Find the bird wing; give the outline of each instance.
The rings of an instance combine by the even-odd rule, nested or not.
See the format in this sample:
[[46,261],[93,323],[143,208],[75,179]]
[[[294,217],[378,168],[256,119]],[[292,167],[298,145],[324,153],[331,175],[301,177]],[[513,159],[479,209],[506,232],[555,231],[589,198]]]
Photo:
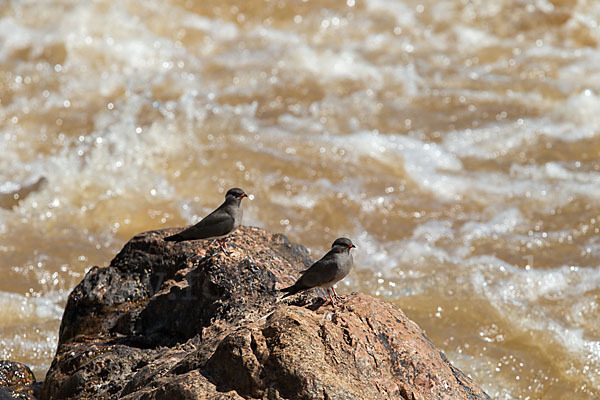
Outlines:
[[333,256],[328,253],[322,258],[311,266],[298,280],[295,285],[299,288],[310,288],[323,285],[334,280],[336,275],[337,265]]
[[178,234],[182,240],[189,240],[204,239],[223,236],[231,232],[234,228],[234,217],[222,209],[218,208],[195,225],[185,230]]

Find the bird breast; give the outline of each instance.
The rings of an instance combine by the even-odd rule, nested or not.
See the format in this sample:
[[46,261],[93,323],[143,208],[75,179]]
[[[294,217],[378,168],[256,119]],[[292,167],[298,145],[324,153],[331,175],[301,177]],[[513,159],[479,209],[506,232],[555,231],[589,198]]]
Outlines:
[[242,224],[243,210],[242,208],[238,206],[239,207],[233,207],[232,214],[233,212],[234,222],[234,229],[238,227]]
[[338,270],[336,274],[336,281],[343,279],[350,271],[353,265],[353,259],[351,254],[347,253],[341,253],[336,255],[338,266]]

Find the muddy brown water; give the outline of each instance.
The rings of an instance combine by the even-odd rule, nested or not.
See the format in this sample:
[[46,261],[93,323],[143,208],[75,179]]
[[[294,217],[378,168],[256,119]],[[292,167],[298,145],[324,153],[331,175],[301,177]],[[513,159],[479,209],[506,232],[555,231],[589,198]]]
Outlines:
[[226,188],[239,185],[255,197],[245,202],[245,223],[284,233],[319,257],[337,236],[349,236],[357,246],[355,271],[337,287],[339,292],[360,291],[395,302],[424,329],[438,348],[496,399],[592,399],[600,396],[600,136],[600,5],[592,0],[409,1],[162,1],[82,2],[66,1],[0,3],[0,357],[24,361],[42,379],[54,354],[61,315],[69,291],[92,265],[106,265],[130,237],[139,231],[194,223],[221,202]]

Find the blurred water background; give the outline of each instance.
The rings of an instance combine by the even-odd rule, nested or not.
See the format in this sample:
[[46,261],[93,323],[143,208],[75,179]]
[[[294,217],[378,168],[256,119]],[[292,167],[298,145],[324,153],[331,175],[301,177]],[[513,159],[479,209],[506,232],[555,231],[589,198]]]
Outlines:
[[0,335],[0,357],[29,363],[41,381],[54,354],[61,315],[68,293],[92,265],[107,265],[128,239],[140,231],[194,223],[222,201],[225,189],[239,185],[255,198],[245,202],[245,223],[284,233],[319,257],[337,236],[349,236],[357,245],[355,271],[338,287],[340,292],[360,291],[395,302],[423,328],[438,348],[496,399],[591,399],[600,397],[600,221],[600,2],[589,0],[367,0],[125,1],[7,0],[0,2]]

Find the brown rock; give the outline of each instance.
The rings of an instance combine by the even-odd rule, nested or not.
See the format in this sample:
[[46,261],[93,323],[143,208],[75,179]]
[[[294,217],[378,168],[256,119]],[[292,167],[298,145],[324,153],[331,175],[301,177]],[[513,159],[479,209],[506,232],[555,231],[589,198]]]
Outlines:
[[34,399],[35,386],[36,382],[35,376],[28,366],[19,362],[7,360],[0,360],[0,399],[7,399],[11,398],[18,399]]
[[281,301],[277,288],[293,283],[301,270],[312,263],[305,248],[289,242],[283,235],[273,235],[259,228],[243,227],[228,239],[230,254],[226,255],[206,242],[168,243],[161,239],[175,230],[146,232],[133,238],[106,268],[93,268],[70,295],[61,325],[59,346],[42,391],[42,398],[221,399],[488,399],[487,395],[474,383],[446,360],[424,335],[420,328],[393,305],[361,294],[348,295],[336,310],[310,292]]
[[468,378],[448,362],[425,336],[419,327],[393,305],[362,294],[353,294],[345,297],[341,308],[322,307],[315,311],[293,306],[279,305],[266,320],[237,330],[224,338],[206,365],[206,370],[220,389],[235,390],[243,396],[261,398],[274,387],[282,398],[328,399],[455,399],[486,398],[485,394]]

